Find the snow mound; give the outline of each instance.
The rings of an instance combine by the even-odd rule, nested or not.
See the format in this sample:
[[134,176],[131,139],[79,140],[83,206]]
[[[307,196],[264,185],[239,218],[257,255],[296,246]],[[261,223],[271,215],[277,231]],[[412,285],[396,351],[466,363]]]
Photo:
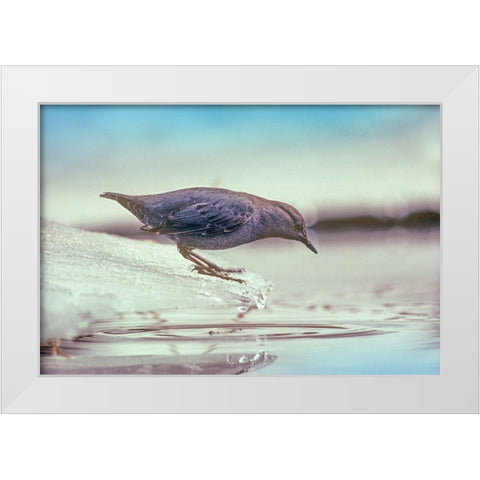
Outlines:
[[[42,222],[41,233],[41,336],[44,341],[53,338],[73,338],[94,320],[109,318],[120,313],[167,309],[218,308],[247,309],[252,306],[263,308],[273,284],[256,274],[248,272],[231,275],[245,280],[246,284],[200,275],[192,270],[192,265],[177,252],[175,245],[159,244],[153,240],[141,241],[105,234],[89,232],[50,222]],[[208,258],[225,267],[233,267],[229,263],[208,253]]]

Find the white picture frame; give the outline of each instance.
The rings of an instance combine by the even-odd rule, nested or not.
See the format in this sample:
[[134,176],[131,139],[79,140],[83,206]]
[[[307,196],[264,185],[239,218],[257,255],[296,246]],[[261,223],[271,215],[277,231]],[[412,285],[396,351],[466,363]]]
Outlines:
[[[478,66],[381,67],[245,67],[174,67],[85,67],[10,67],[2,68],[2,412],[15,413],[397,413],[478,413]],[[40,202],[39,161],[39,106],[46,103],[87,104],[197,103],[266,104],[441,104],[442,128],[441,270],[440,375],[327,375],[262,377],[248,376],[41,376],[39,348],[39,234]]]

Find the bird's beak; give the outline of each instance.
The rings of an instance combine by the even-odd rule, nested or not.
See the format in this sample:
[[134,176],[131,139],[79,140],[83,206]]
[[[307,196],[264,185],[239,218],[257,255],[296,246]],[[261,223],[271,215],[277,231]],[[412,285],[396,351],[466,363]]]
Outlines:
[[312,252],[316,254],[318,253],[316,249],[313,245],[308,238],[303,238],[302,237],[301,242],[309,248]]

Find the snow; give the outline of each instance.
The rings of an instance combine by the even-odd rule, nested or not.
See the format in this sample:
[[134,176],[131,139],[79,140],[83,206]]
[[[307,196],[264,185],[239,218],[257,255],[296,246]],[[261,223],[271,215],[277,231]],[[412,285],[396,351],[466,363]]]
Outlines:
[[[263,308],[273,284],[255,273],[248,272],[231,275],[244,280],[245,284],[200,275],[192,270],[192,265],[177,252],[175,245],[160,244],[153,240],[141,241],[110,235],[90,232],[50,222],[43,221],[41,231],[41,336],[43,341],[53,338],[74,338],[94,320],[108,319],[120,313],[129,313],[167,309],[226,308],[236,312],[252,307]],[[208,258],[225,267],[236,266],[208,252]]]

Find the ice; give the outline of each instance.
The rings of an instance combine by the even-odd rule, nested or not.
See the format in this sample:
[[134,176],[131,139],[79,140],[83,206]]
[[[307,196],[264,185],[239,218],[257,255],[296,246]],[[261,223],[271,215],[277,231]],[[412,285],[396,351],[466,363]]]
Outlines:
[[[153,240],[141,241],[105,234],[89,232],[55,223],[43,221],[41,231],[41,336],[44,341],[53,338],[73,338],[94,320],[107,319],[119,314],[166,309],[224,308],[255,307],[262,308],[273,285],[259,275],[250,272],[231,274],[244,280],[245,284],[200,275],[192,270],[192,264],[179,255],[174,245],[160,244]],[[214,254],[206,253],[218,264],[227,267],[233,266]]]

